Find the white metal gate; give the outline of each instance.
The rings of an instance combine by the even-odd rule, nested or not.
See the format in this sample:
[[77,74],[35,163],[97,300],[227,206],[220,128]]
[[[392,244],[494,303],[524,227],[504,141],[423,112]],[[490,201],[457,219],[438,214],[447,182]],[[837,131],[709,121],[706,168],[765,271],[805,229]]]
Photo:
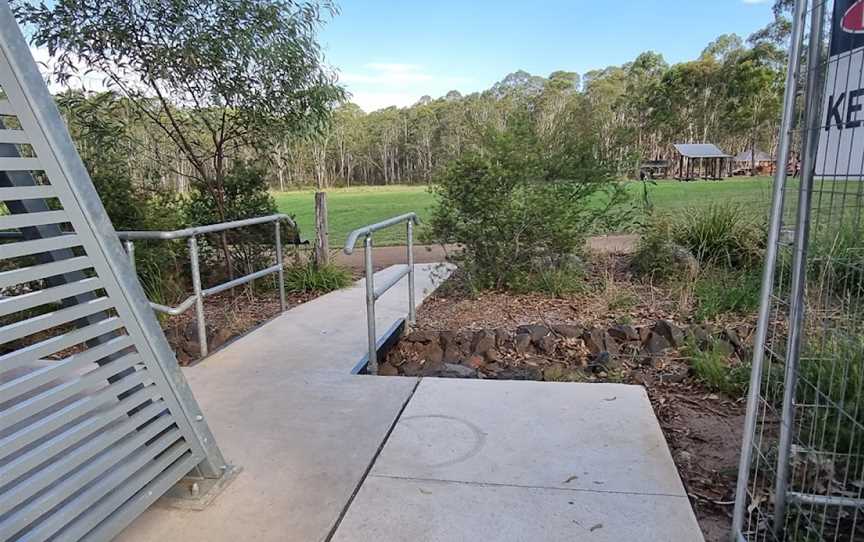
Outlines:
[[0,207],[0,540],[103,540],[111,538],[191,470],[209,478],[218,478],[227,467],[142,291],[6,1],[0,2]]

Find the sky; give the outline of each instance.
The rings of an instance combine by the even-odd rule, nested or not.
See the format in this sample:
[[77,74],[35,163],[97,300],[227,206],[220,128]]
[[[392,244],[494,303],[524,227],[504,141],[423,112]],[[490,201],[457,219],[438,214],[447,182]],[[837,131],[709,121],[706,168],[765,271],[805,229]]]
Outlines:
[[670,64],[696,58],[708,43],[723,33],[736,33],[745,38],[772,20],[771,0],[432,0],[337,0],[340,11],[318,34],[327,63],[338,71],[340,80],[353,96],[352,100],[367,111],[390,106],[410,106],[425,94],[437,98],[454,89],[464,94],[487,89],[509,73],[521,69],[543,77],[558,69],[584,73],[593,69],[626,63],[648,49],[660,52]]

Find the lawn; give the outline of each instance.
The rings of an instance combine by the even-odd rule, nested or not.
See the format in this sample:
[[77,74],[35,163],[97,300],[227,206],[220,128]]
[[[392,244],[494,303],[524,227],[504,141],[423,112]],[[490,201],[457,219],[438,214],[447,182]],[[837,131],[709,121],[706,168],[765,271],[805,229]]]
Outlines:
[[[422,219],[427,216],[434,202],[433,197],[424,186],[386,186],[328,190],[328,204],[332,248],[340,248],[351,230],[403,213],[415,210]],[[649,199],[658,212],[670,212],[687,207],[702,206],[712,203],[733,201],[767,207],[770,200],[771,179],[766,177],[721,180],[683,182],[663,180],[649,186]],[[304,239],[314,238],[314,190],[274,193],[280,212],[295,216]],[[374,238],[377,246],[403,244],[406,234],[401,226],[378,232]],[[635,203],[641,201],[643,183],[633,182],[627,185]]]

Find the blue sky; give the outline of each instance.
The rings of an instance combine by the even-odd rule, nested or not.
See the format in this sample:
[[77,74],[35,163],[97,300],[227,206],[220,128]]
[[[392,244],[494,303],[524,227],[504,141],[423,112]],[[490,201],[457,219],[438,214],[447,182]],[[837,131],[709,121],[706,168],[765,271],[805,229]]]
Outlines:
[[745,37],[772,20],[770,0],[453,0],[337,0],[342,12],[325,26],[319,36],[328,63],[337,69],[343,82],[359,105],[368,111],[391,105],[409,106],[426,93],[437,98],[453,88],[465,93],[486,89],[512,71],[522,69],[543,76],[559,69],[579,72],[627,62],[644,50],[656,50],[671,63],[694,59],[711,40],[724,33],[736,33]]

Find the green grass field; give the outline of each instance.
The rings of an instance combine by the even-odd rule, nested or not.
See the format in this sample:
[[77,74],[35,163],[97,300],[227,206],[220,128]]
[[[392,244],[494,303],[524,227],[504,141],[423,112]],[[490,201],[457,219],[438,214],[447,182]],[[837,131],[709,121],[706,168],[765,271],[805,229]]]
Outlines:
[[[362,187],[346,189],[333,189],[328,191],[329,222],[332,248],[340,248],[351,230],[403,213],[415,210],[422,219],[427,216],[435,201],[425,186],[388,186],[384,187]],[[649,197],[658,212],[673,212],[678,209],[708,205],[712,203],[734,201],[750,205],[767,207],[770,200],[771,178],[757,177],[719,181],[694,181],[690,182],[658,181],[656,185],[649,185]],[[314,235],[314,190],[274,193],[280,212],[296,216],[303,239],[312,239]],[[404,243],[405,232],[403,227],[395,227],[375,234],[375,244],[380,246]],[[633,182],[626,185],[635,202],[641,202],[643,183]]]

